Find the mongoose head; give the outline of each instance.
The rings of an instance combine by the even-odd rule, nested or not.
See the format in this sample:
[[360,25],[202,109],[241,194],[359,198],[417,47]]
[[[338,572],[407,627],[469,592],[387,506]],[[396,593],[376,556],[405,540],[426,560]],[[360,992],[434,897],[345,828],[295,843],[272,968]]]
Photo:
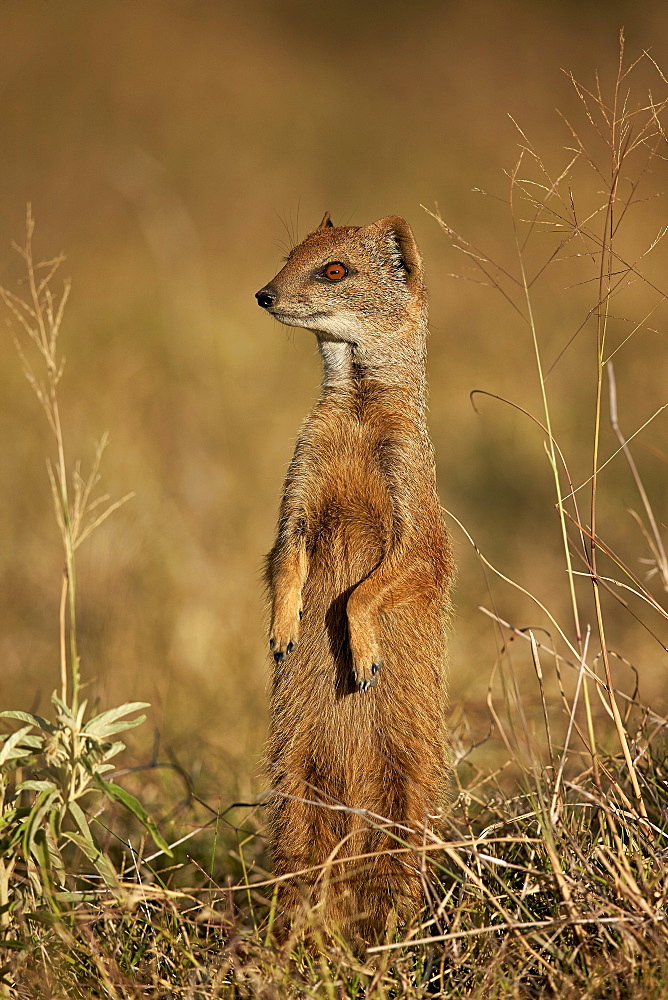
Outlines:
[[410,228],[404,219],[393,215],[363,227],[334,227],[327,212],[318,228],[290,252],[285,265],[271,281],[256,293],[257,303],[282,323],[313,330],[321,342],[342,342],[364,349],[381,347],[384,341],[391,349],[391,339],[416,328],[416,322],[424,315],[425,303],[422,260]]

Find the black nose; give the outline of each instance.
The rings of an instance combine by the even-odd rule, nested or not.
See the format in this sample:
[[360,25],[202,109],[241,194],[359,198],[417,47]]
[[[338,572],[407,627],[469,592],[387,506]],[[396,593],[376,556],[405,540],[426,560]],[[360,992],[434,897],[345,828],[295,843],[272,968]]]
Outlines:
[[267,309],[275,302],[276,296],[276,292],[269,286],[267,286],[256,293],[256,299],[260,307]]

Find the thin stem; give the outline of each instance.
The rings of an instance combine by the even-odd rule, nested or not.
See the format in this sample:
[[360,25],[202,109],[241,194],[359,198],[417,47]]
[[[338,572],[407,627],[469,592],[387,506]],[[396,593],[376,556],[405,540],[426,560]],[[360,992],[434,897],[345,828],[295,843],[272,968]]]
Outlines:
[[61,685],[61,700],[67,705],[68,687],[68,679],[66,643],[66,614],[68,587],[68,576],[67,567],[64,567],[63,574],[61,592],[59,621],[60,625],[60,663]]
[[[603,384],[603,363],[608,320],[613,267],[612,239],[615,231],[614,222],[614,212],[621,167],[624,160],[626,147],[620,141],[618,112],[620,87],[623,76],[623,36],[621,36],[618,74],[616,79],[612,112],[610,118],[610,146],[611,156],[610,179],[603,232],[601,260],[599,276],[599,307],[597,311],[596,338],[596,379],[595,418],[591,489],[591,528],[590,553],[591,575],[597,625],[601,646],[607,692],[614,722],[640,813],[646,819],[647,813],[631,756],[627,736],[615,696],[605,630],[597,568],[596,523]],[[622,114],[622,134],[627,123],[626,115]]]
[[562,541],[567,567],[570,597],[578,647],[581,648],[582,637],[570,550],[568,539],[557,458],[557,451],[553,432],[542,361],[529,285],[526,274],[523,253],[523,249],[520,244],[514,208],[514,191],[520,160],[517,164],[512,176],[510,201],[516,248],[521,274],[521,280],[530,328],[540,387],[548,439],[548,453],[555,485]]

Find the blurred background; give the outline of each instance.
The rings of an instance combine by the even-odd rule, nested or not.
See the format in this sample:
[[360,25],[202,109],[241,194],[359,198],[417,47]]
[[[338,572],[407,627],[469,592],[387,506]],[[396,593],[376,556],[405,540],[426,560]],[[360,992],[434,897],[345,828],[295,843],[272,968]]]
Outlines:
[[[664,3],[598,2],[323,2],[300,0],[105,2],[27,0],[3,5],[0,71],[0,283],[17,292],[23,269],[10,241],[23,242],[27,201],[36,217],[35,251],[42,258],[64,251],[73,289],[60,340],[67,361],[60,396],[69,462],[89,466],[103,431],[111,435],[102,470],[104,491],[136,494],[81,549],[78,584],[82,669],[90,695],[105,707],[134,698],[151,702],[149,722],[135,733],[136,760],[175,760],[222,803],[262,789],[260,760],[267,724],[266,614],[261,563],[272,543],[281,485],[300,422],[318,393],[320,367],[313,336],[281,327],[258,310],[253,293],[274,275],[287,248],[310,232],[328,209],[335,223],[365,224],[390,213],[408,218],[426,260],[430,298],[430,419],[443,505],[464,524],[488,560],[540,599],[573,635],[553,485],[540,430],[516,410],[491,399],[469,400],[475,388],[506,397],[543,419],[530,329],[421,206],[436,212],[476,247],[518,277],[507,174],[517,162],[522,140],[511,115],[557,175],[569,161],[574,140],[562,115],[589,135],[596,155],[606,162],[605,141],[591,128],[568,74],[612,93],[623,26],[629,63],[647,49],[668,72],[668,13]],[[45,464],[54,444],[7,332],[0,336],[0,707],[45,710],[58,680],[58,612],[62,559]],[[590,324],[570,342],[596,301],[595,262],[571,260],[536,283],[536,316],[547,367],[561,354],[547,382],[556,434],[578,484],[590,475],[595,381],[595,338]],[[491,729],[485,696],[503,637],[479,604],[520,628],[547,624],[533,601],[485,572],[461,529],[450,519],[459,567],[451,649],[453,724],[475,743]],[[631,286],[612,335],[615,347],[652,308],[652,317],[615,356],[621,422],[629,435],[666,401],[665,255],[661,244],[643,264],[655,287]],[[606,595],[611,645],[639,672],[642,697],[666,712],[666,628],[645,606],[634,609],[662,642]],[[620,457],[601,476],[600,532],[637,573],[647,574],[648,547],[628,508],[640,508],[629,469]],[[666,165],[657,158],[642,179],[626,246],[637,257],[668,220],[665,199],[641,200],[666,189]],[[665,525],[667,424],[663,413],[633,444],[658,521]],[[646,59],[630,81],[635,104],[666,97],[666,83]],[[602,201],[606,180],[583,166],[579,198],[583,215]],[[535,674],[525,650],[516,650],[514,670],[529,703],[539,706]],[[533,272],[551,254],[553,233],[532,232]],[[620,683],[633,690],[633,670],[619,659]],[[594,623],[585,580],[581,597],[585,624]],[[602,456],[618,446],[605,420]],[[501,746],[495,733],[479,755]],[[560,705],[553,670],[547,688]]]

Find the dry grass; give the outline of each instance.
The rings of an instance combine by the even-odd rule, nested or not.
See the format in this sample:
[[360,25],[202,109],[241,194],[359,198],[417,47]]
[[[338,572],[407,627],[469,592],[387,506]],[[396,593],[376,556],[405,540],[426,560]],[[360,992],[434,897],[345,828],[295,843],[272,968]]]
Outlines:
[[[304,949],[299,935],[281,950],[272,942],[273,903],[259,804],[221,802],[176,752],[141,770],[129,766],[113,775],[159,817],[175,858],[147,844],[135,810],[117,815],[114,802],[86,811],[100,849],[117,880],[101,889],[101,868],[72,856],[46,894],[38,891],[42,875],[12,841],[4,846],[17,857],[2,919],[8,937],[2,974],[6,997],[214,998],[219,997],[485,997],[659,998],[668,992],[666,719],[643,700],[641,679],[665,659],[667,567],[662,536],[664,513],[652,498],[645,457],[638,462],[638,444],[656,441],[665,399],[642,398],[643,415],[631,432],[623,430],[634,346],[659,325],[668,294],[653,263],[666,231],[651,210],[654,174],[665,154],[663,75],[648,57],[625,62],[623,44],[612,90],[574,83],[577,102],[568,117],[566,159],[542,153],[520,129],[521,157],[508,175],[508,194],[500,206],[511,223],[511,248],[503,260],[458,235],[435,213],[445,233],[466,256],[466,276],[480,280],[511,310],[525,344],[521,389],[531,369],[536,390],[504,401],[534,429],[544,474],[536,461],[526,486],[550,513],[542,525],[560,551],[560,572],[541,573],[549,543],[518,530],[509,543],[522,554],[531,584],[511,580],[495,554],[487,554],[454,517],[455,531],[472,545],[488,583],[488,601],[479,620],[494,622],[498,648],[489,679],[486,711],[453,716],[457,782],[445,840],[424,846],[434,859],[435,878],[425,878],[429,901],[420,921],[358,957],[343,941],[323,942],[322,951]],[[577,349],[576,365],[587,366],[592,419],[580,433],[568,433],[569,360]],[[618,493],[620,468],[628,471],[625,490],[633,489],[634,546],[617,526],[624,515]],[[554,335],[552,298],[557,292],[571,303],[580,320]],[[65,683],[78,663],[75,649],[61,675],[61,694],[73,697],[79,686]],[[637,98],[635,75],[648,70],[654,75],[651,95]],[[657,444],[655,482],[665,481],[665,466]],[[651,238],[639,246],[643,225],[655,228]],[[68,471],[55,475],[57,501]],[[318,914],[304,914],[304,920],[318,931]]]

